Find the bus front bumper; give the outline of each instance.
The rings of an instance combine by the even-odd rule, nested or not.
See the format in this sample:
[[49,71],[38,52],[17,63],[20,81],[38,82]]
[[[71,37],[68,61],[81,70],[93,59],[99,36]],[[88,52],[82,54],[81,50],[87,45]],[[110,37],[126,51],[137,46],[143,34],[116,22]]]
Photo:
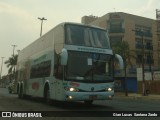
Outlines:
[[106,92],[71,92],[67,91],[66,94],[66,100],[69,101],[78,101],[93,100],[108,100],[112,99],[114,95],[114,91]]

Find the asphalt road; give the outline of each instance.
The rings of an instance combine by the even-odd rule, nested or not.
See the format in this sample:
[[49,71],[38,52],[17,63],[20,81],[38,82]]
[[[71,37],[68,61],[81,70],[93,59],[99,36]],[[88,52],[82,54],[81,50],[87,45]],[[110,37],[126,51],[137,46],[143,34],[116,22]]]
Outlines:
[[[47,111],[51,111],[47,113],[50,115],[54,112],[54,117],[38,118],[38,120],[48,120],[61,119],[66,120],[67,119],[79,120],[83,118],[83,120],[90,120],[88,119],[95,120],[106,120],[106,118],[107,114],[111,115],[115,114],[115,117],[107,117],[107,119],[113,119],[111,120],[118,119],[123,119],[121,120],[128,119],[141,119],[139,120],[147,119],[151,120],[152,119],[159,119],[156,117],[139,117],[135,118],[131,117],[118,117],[120,111],[120,114],[127,112],[127,114],[130,114],[126,111],[135,111],[133,112],[141,111],[139,112],[147,111],[147,113],[160,113],[160,101],[154,100],[147,100],[126,98],[117,96],[115,96],[113,100],[99,101],[95,101],[93,105],[91,106],[87,106],[83,103],[79,102],[71,103],[65,102],[61,102],[53,101],[53,105],[46,105],[42,100],[38,98],[26,99],[18,99],[17,95],[15,94],[9,94],[6,88],[0,88],[0,110],[1,112],[6,111],[19,111]],[[14,119],[18,120],[23,118],[0,118],[0,120],[3,119]],[[29,118],[29,120],[35,119],[37,118]],[[101,113],[103,113],[103,117],[101,117]],[[55,114],[59,114],[59,116],[55,116]],[[24,118],[22,119],[26,119],[28,118]],[[111,113],[109,112],[112,111]]]

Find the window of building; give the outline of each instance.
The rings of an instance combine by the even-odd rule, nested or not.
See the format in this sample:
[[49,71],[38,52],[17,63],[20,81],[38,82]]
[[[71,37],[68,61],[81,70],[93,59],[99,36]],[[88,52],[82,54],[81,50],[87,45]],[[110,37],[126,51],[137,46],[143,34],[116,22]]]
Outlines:
[[146,53],[145,54],[145,63],[148,64],[153,64],[154,63],[153,54],[150,52]]
[[142,63],[142,54],[137,54],[136,64],[137,63]]
[[140,38],[136,38],[135,43],[136,49],[142,49],[143,48],[142,39]]
[[122,28],[123,22],[122,20],[111,20],[113,21],[109,21],[109,27],[110,25],[109,30],[110,33],[115,33],[124,32],[124,29]]
[[153,50],[153,46],[151,42],[146,42],[145,48],[148,50]]
[[158,34],[158,41],[160,41],[160,34]]
[[112,47],[113,47],[119,43],[123,41],[122,40],[123,36],[111,36],[110,39],[110,43]]
[[135,25],[135,34],[138,36],[151,37],[152,37],[152,31],[151,33],[152,29],[153,28],[149,27],[140,25]]

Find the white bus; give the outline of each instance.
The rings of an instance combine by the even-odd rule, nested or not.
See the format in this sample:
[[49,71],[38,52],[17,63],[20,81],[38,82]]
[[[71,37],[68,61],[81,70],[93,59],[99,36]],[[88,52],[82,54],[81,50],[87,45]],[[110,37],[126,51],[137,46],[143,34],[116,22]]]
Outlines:
[[17,68],[17,78],[18,82],[17,86],[17,90],[19,98],[22,98],[27,95],[32,96],[45,98],[43,99],[47,102],[50,102],[51,100],[68,101],[83,101],[88,104],[90,104],[95,100],[104,100],[111,99],[114,95],[114,56],[116,56],[120,63],[120,67],[123,67],[123,62],[122,58],[118,55],[114,55],[111,49],[110,44],[106,30],[93,26],[66,22],[58,25],[47,33],[38,39],[22,50],[20,52],[18,57]]

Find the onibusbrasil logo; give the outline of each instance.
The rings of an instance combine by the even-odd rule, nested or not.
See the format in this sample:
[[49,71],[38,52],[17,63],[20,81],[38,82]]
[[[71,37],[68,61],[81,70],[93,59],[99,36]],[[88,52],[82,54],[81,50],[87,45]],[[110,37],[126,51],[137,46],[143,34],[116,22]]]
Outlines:
[[1,112],[1,117],[42,117],[42,114],[39,112]]

